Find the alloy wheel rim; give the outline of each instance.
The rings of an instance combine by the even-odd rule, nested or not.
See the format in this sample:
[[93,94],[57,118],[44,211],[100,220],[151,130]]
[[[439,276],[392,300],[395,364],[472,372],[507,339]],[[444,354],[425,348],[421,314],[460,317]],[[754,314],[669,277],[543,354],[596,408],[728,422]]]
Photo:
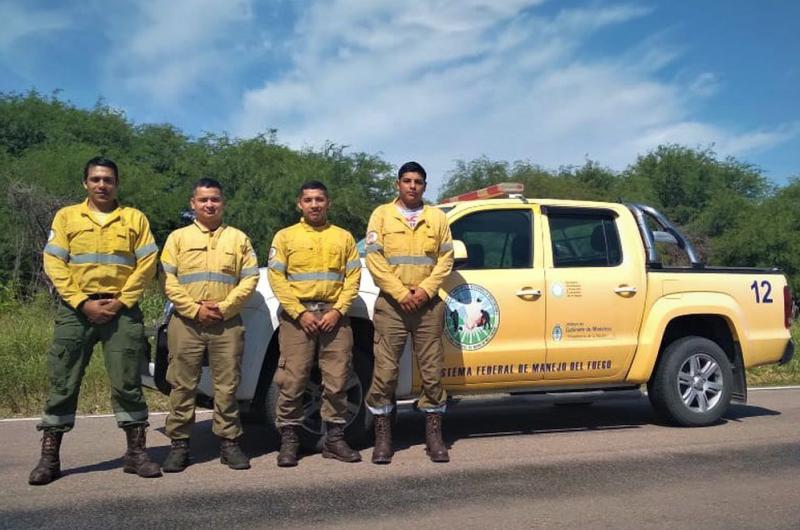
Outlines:
[[678,371],[677,378],[677,388],[682,401],[689,410],[696,413],[705,413],[717,406],[722,397],[723,387],[723,379],[722,370],[718,362],[712,357],[705,353],[695,353],[686,359]]

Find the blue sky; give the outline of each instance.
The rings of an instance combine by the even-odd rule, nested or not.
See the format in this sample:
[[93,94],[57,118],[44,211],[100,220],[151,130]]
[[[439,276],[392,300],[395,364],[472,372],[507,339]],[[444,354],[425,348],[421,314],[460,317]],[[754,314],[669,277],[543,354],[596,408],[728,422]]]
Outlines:
[[549,168],[582,164],[587,157],[618,170],[662,142],[714,148],[719,154],[756,164],[778,185],[800,172],[800,2],[789,0],[763,3],[741,0],[689,2],[662,1],[422,0],[391,1],[217,0],[40,1],[0,0],[0,92],[23,92],[33,87],[46,95],[55,90],[80,107],[91,107],[100,96],[137,123],[170,122],[193,136],[208,131],[248,137],[274,127],[281,142],[296,148],[321,146],[325,141],[348,145],[350,149],[380,154],[395,165],[414,158],[428,168],[433,193],[457,159],[530,160]]

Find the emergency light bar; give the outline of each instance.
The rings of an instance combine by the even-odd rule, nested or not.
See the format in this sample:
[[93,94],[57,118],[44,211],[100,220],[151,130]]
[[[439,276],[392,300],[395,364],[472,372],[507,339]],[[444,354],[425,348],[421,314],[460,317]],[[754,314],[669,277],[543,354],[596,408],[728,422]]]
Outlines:
[[505,182],[492,185],[481,189],[468,192],[439,201],[440,204],[462,201],[466,201],[504,197],[513,194],[521,194],[524,190],[524,186],[522,183],[510,182]]

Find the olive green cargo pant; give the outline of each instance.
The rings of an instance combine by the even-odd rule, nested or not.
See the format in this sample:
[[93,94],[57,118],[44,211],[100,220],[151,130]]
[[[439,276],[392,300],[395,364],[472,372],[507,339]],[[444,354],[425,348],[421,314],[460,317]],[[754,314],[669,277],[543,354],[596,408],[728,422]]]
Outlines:
[[241,363],[244,340],[244,328],[240,315],[215,325],[206,327],[195,321],[176,314],[171,318],[167,329],[169,356],[169,364],[165,378],[172,387],[169,398],[170,410],[165,423],[165,430],[168,437],[174,440],[189,438],[195,418],[195,399],[198,385],[201,377],[204,354],[207,349],[214,391],[214,406],[212,426],[213,433],[223,438],[234,439],[242,435],[242,430],[236,393],[241,379]]
[[[275,378],[280,390],[276,411],[276,425],[279,427],[287,425],[301,425],[304,419],[303,398],[317,351],[319,355],[319,366],[322,377],[322,400],[320,414],[324,422],[345,424],[347,417],[347,383],[351,372],[353,339],[349,316],[343,316],[335,328],[330,332],[313,336],[307,335],[297,322],[281,312],[280,317],[279,337],[280,356]],[[327,311],[328,306],[316,312],[320,315]]]
[[55,322],[53,343],[48,353],[47,364],[50,387],[41,422],[36,429],[65,432],[73,429],[81,382],[95,346],[98,342],[102,342],[105,365],[112,386],[111,399],[115,417],[119,427],[147,423],[148,409],[142,392],[140,371],[146,348],[142,313],[137,305],[129,309],[124,307],[112,321],[99,325],[91,324],[82,312],[62,301],[57,311]]
[[393,409],[399,372],[399,362],[409,333],[412,340],[412,349],[418,365],[422,384],[422,393],[418,402],[418,407],[425,412],[445,412],[447,395],[441,382],[443,359],[443,347],[442,343],[444,304],[438,296],[433,298],[421,308],[411,313],[404,313],[397,302],[382,293],[376,300],[373,322],[375,330],[374,337],[374,366],[372,383],[365,399],[368,408],[374,415],[383,415],[391,413]]

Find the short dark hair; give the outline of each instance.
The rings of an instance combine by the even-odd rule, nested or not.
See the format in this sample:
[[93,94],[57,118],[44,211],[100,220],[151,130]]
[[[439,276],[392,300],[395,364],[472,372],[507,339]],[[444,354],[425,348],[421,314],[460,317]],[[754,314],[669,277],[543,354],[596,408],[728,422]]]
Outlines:
[[422,165],[415,161],[410,161],[403,164],[398,171],[398,180],[406,173],[417,173],[421,175],[424,181],[426,181],[427,175],[425,170]]
[[208,177],[202,177],[196,181],[193,185],[192,190],[192,195],[193,197],[198,187],[199,188],[215,188],[219,189],[221,194],[223,193],[223,188],[221,184],[218,180]]
[[108,158],[100,156],[98,156],[91,159],[85,164],[84,171],[84,175],[83,180],[86,181],[90,168],[97,166],[106,167],[112,169],[114,174],[115,180],[117,181],[119,180],[118,169],[116,163],[112,160]]
[[326,197],[329,197],[328,190],[324,183],[316,180],[310,180],[302,184],[300,188],[298,193],[298,197],[302,197],[304,190],[320,190],[324,193]]

